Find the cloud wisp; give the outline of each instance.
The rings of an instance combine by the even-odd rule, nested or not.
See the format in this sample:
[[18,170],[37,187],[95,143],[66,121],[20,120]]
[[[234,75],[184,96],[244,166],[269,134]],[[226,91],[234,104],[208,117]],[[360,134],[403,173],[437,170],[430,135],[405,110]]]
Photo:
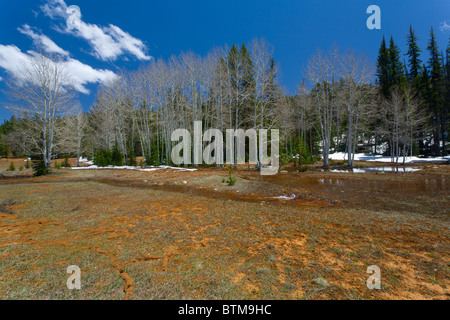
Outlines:
[[[86,87],[88,84],[105,83],[116,80],[118,76],[113,72],[109,70],[100,70],[92,68],[92,67],[72,58],[66,57],[62,62],[63,66],[70,76],[70,81],[72,82],[66,84],[74,87],[79,93],[88,94],[90,93]],[[33,51],[23,52],[15,45],[0,45],[0,67],[6,70],[10,74],[16,78],[20,79],[23,75],[24,67],[29,66],[31,62],[40,54]]]
[[18,28],[18,31],[28,36],[32,39],[36,46],[41,47],[47,52],[50,53],[54,53],[59,54],[65,56],[69,56],[69,52],[65,50],[64,50],[60,47],[52,40],[47,36],[43,34],[39,34],[34,31],[29,25],[26,24]]
[[440,25],[440,29],[442,32],[446,31],[450,31],[450,24],[448,23],[446,22],[448,21],[443,21],[443,23],[442,21]]
[[40,8],[44,14],[52,19],[63,19],[66,23],[66,27],[61,31],[86,40],[91,46],[93,55],[104,61],[114,61],[120,56],[128,54],[133,56],[140,60],[148,61],[153,58],[145,53],[146,47],[142,40],[133,37],[128,33],[116,26],[111,24],[108,26],[99,26],[95,24],[83,22],[80,7],[73,5],[68,7],[64,0],[49,0]]

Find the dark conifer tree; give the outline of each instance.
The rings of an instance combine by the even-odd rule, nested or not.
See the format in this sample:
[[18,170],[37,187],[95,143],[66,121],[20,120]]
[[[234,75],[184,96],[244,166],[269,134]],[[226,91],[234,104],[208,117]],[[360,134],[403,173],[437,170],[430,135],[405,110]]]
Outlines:
[[389,90],[396,86],[403,86],[406,79],[404,72],[404,66],[402,62],[400,57],[401,55],[399,47],[395,44],[392,36],[391,36],[388,56],[389,56],[388,72],[389,82],[388,80],[389,86]]
[[[449,137],[450,127],[449,119],[450,115],[450,42],[449,40],[449,44],[446,50],[445,73],[445,102],[443,114],[444,119],[443,117],[444,143],[445,143],[449,142],[450,136]],[[449,149],[445,148],[444,149],[443,155],[448,155],[448,150]]]
[[386,98],[389,96],[389,90],[390,92],[389,83],[389,76],[388,72],[389,68],[389,56],[384,35],[379,51],[377,62],[376,73],[377,79],[377,83],[381,89],[381,91]]
[[251,116],[255,101],[255,88],[254,67],[252,59],[250,54],[245,45],[246,44],[242,44],[239,57],[242,61],[240,63],[242,67],[242,92],[244,92],[245,100],[243,104],[243,109],[241,110],[242,118],[247,119],[246,123],[241,124],[248,128],[252,126]]
[[408,75],[408,80],[412,83],[417,87],[418,86],[419,78],[421,74],[421,70],[422,60],[420,59],[420,55],[421,51],[417,43],[418,39],[411,25],[409,34],[407,38],[408,50],[407,54],[408,58],[408,68],[409,66]]
[[[407,72],[407,78],[409,82],[416,90],[420,95],[420,93],[425,94],[422,90],[423,81],[422,76],[423,76],[422,69],[422,61],[420,58],[421,51],[422,52],[417,43],[418,39],[415,32],[411,25],[410,30],[407,39],[408,50],[407,54],[408,60],[407,66],[410,68]],[[424,154],[424,149],[423,136],[424,138],[423,126],[421,126],[416,136],[417,142],[418,140],[419,153]],[[426,103],[422,101],[422,108],[426,110]]]
[[444,104],[443,101],[443,87],[444,69],[442,64],[442,60],[433,29],[432,27],[430,33],[430,38],[427,49],[429,52],[430,57],[428,63],[430,83],[430,92],[428,100],[429,111],[431,116],[431,123],[433,130],[433,136],[434,144],[433,153],[437,156],[441,154],[441,149],[440,144],[442,140],[444,128],[442,127],[443,123]]

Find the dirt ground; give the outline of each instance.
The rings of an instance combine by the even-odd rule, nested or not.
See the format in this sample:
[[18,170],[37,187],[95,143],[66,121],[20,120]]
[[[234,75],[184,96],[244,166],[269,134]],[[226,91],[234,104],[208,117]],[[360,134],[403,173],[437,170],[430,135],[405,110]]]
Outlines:
[[[32,177],[31,169],[18,170],[25,159],[0,159],[0,299],[446,299],[450,299],[449,164],[416,164],[421,171],[410,173],[351,173],[321,172],[318,164],[301,173],[289,168],[276,176],[264,177],[244,166],[234,172],[238,182],[232,187],[223,182],[229,171],[218,168],[200,168],[194,172],[167,169],[149,172],[126,170],[86,170],[54,169],[50,176]],[[367,268],[373,265],[380,266],[382,290],[368,290],[366,283],[368,277]],[[65,284],[69,276],[66,271],[72,264],[81,268],[81,290],[69,290]],[[15,161],[17,171],[7,171],[10,161]],[[381,167],[387,164],[369,164]]]

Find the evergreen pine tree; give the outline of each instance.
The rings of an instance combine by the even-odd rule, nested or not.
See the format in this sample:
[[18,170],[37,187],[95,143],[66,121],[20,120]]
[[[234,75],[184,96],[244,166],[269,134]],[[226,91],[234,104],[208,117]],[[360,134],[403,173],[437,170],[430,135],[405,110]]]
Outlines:
[[248,119],[243,125],[248,128],[252,126],[251,115],[254,107],[255,101],[255,80],[254,75],[255,75],[253,62],[250,54],[245,45],[246,44],[242,44],[239,57],[241,60],[240,64],[242,67],[242,82],[241,84],[245,99],[242,110],[240,110],[241,116],[244,119]]
[[267,100],[271,105],[275,105],[278,99],[278,94],[280,91],[280,86],[276,83],[275,82],[276,76],[277,78],[276,66],[276,62],[274,58],[270,58],[269,65],[268,73],[269,77],[268,79],[269,83],[267,93]]
[[123,164],[123,155],[119,148],[117,144],[113,147],[113,148],[111,156],[111,165],[116,166],[122,166]]
[[130,166],[136,166],[137,164],[135,152],[135,148],[133,144],[134,143],[130,143],[129,149],[127,154],[128,158],[127,160],[128,162],[127,164]]
[[384,36],[379,50],[377,62],[376,73],[377,79],[377,83],[381,89],[382,94],[387,98],[389,95],[390,88],[389,85],[389,76],[388,72],[389,66],[389,59],[388,50],[386,46],[386,42]]
[[42,155],[39,155],[34,157],[32,167],[35,176],[41,176],[46,175],[50,173],[50,168],[47,168],[45,161]]
[[403,87],[405,80],[404,70],[404,66],[400,59],[400,50],[394,42],[392,35],[391,37],[388,56],[389,56],[388,72],[389,82],[388,80],[389,90],[396,86]]
[[422,60],[420,59],[420,55],[421,51],[417,43],[418,39],[411,25],[409,34],[407,38],[408,48],[407,57],[408,55],[408,68],[409,66],[408,75],[408,80],[412,83],[417,87],[418,85],[419,78],[421,74],[421,68]]
[[[406,55],[408,56],[408,65],[409,69],[408,74],[408,80],[411,85],[416,89],[418,93],[424,93],[421,88],[423,84],[422,61],[420,58],[421,51],[417,43],[418,39],[415,32],[410,25],[410,30],[407,39],[408,51]],[[424,153],[424,145],[423,140],[424,134],[422,124],[416,136],[418,142],[419,153]],[[422,103],[422,108],[426,110],[426,104],[424,99]]]
[[442,65],[442,60],[437,43],[433,28],[431,28],[430,34],[430,38],[427,49],[429,52],[430,57],[428,63],[430,83],[430,88],[428,103],[432,121],[434,146],[433,153],[437,156],[441,154],[440,142],[441,142],[444,129],[443,127],[443,118],[447,118],[444,114],[443,90],[444,69]]
[[[445,143],[449,142],[450,136],[449,131],[450,133],[450,125],[449,121],[450,113],[450,42],[449,40],[449,44],[446,50],[445,74],[445,103],[444,108],[445,108],[442,115],[443,117],[443,129],[445,133],[444,139],[444,143]],[[443,155],[448,155],[448,150],[449,149],[445,148],[444,149]]]
[[230,82],[233,88],[237,88],[238,87],[238,83],[239,63],[238,59],[239,57],[239,53],[237,48],[235,44],[234,43],[230,50],[227,57],[227,61],[230,78]]

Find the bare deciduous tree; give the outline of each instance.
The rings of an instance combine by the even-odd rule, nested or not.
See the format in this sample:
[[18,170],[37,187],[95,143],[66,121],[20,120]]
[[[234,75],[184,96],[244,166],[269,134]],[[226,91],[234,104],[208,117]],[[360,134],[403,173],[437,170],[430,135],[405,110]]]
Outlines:
[[71,86],[69,75],[62,62],[57,56],[51,56],[35,53],[27,62],[23,67],[20,73],[8,81],[7,95],[16,103],[8,106],[9,109],[20,117],[26,117],[28,120],[28,125],[24,133],[33,146],[43,157],[46,167],[50,168],[54,148],[57,142],[55,139],[58,128],[58,120],[69,112],[73,107],[73,100],[75,96]]
[[371,92],[373,92],[370,84],[373,74],[368,58],[364,55],[356,55],[353,51],[349,50],[341,56],[341,68],[343,83],[343,100],[342,102],[346,112],[347,118],[347,145],[348,165],[353,167],[355,150],[360,127],[359,127],[362,115],[362,113],[366,111],[366,107],[370,104]]
[[319,49],[311,58],[308,63],[306,74],[308,79],[314,86],[313,93],[319,121],[319,130],[322,142],[324,166],[328,166],[329,162],[329,156],[331,143],[332,133],[333,118],[336,111],[336,92],[337,88],[336,84],[339,76],[339,50],[337,46],[333,46],[327,53],[324,53]]

